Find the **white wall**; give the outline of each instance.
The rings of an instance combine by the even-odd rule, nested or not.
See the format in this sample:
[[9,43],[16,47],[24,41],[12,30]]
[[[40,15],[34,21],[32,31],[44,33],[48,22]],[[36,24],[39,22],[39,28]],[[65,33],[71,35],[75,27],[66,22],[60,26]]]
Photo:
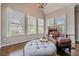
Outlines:
[[75,25],[76,23],[76,41],[79,41],[79,7],[77,7],[76,10],[75,14],[76,20]]
[[[2,33],[3,31],[2,36],[3,40],[2,44],[3,46],[17,43],[24,42],[30,40],[39,38],[44,35],[44,33],[42,34],[30,35],[31,36],[27,35],[23,36],[11,37],[6,37],[6,25],[5,27],[6,23],[5,14],[5,9],[6,5],[8,7],[10,7],[21,12],[26,13],[24,14],[29,15],[37,17],[44,18],[43,14],[40,9],[34,7],[36,6],[33,5],[25,4],[2,4],[2,13],[3,11],[2,16]],[[29,5],[29,7],[27,6]]]
[[0,4],[0,47],[1,45],[1,2]]
[[[66,16],[66,25],[67,29],[66,30],[66,34],[74,34],[75,36],[75,24],[74,11],[74,6],[73,5],[69,5],[67,6],[62,8],[55,11],[51,13],[46,15],[46,18],[53,18],[64,15]],[[75,37],[76,36],[72,37],[72,43],[75,43]]]

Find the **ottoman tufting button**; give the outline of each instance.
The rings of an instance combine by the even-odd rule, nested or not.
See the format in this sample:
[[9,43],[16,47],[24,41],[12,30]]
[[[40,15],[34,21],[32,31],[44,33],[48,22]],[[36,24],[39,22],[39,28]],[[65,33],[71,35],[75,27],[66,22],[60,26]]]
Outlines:
[[39,49],[41,48],[37,47],[35,48]]
[[32,46],[32,44],[29,45]]
[[45,45],[44,48],[47,48]]
[[38,45],[37,43],[36,45]]
[[32,43],[32,42],[31,41],[31,43]]

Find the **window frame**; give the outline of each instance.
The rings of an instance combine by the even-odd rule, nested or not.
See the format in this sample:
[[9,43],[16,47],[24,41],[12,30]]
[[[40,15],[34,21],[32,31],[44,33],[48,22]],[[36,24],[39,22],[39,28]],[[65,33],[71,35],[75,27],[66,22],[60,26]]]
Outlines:
[[[60,18],[63,18],[64,21],[64,24],[62,24],[64,26],[64,32],[61,33],[66,34],[67,31],[67,29],[66,29],[67,27],[66,27],[66,16],[65,15],[59,16],[55,18],[55,22],[56,22],[56,18],[58,20],[57,18],[59,18],[60,21]],[[57,25],[57,26],[60,26],[60,25]],[[56,24],[55,24],[56,25]]]
[[[6,7],[5,12],[6,10],[6,21],[7,19],[6,24],[6,36],[8,37],[21,36],[25,35],[25,15],[24,13],[14,9],[10,7]],[[11,22],[9,18],[10,16],[9,15],[10,11],[9,8],[14,12],[16,12],[22,14],[24,17],[23,16],[23,21],[24,21],[22,25],[23,25],[22,29],[23,27],[23,33],[21,34],[17,33],[19,34],[13,34],[15,35],[9,34],[9,27],[11,24],[10,25]],[[18,24],[18,23],[17,22],[17,24]],[[19,24],[19,26],[20,26],[20,25]]]
[[[38,28],[37,26],[39,35],[40,33],[44,33],[45,28],[44,25],[45,27],[44,22],[45,24],[44,19],[38,17]],[[39,20],[43,20],[43,24],[41,25],[43,25],[42,29],[43,27],[43,32],[39,32]]]
[[65,15],[62,15],[60,16],[48,18],[46,20],[46,27],[45,25],[46,29],[46,34],[48,34],[47,24],[48,26],[47,22],[49,19],[53,19],[54,25],[55,27],[56,23],[55,25],[56,18],[64,17],[64,26],[63,24],[64,28],[64,33],[62,34],[66,34],[67,33],[67,29],[66,22],[67,22],[66,17]]
[[[47,20],[46,18],[46,26],[50,26],[55,25],[55,21],[54,18],[48,18]],[[49,25],[47,22],[48,20],[52,20],[53,21],[52,25]]]
[[[37,34],[37,17],[32,16],[28,15],[27,16],[27,33],[25,34],[29,35],[33,35]],[[35,33],[28,33],[28,25],[29,27],[28,23],[28,19],[29,21],[28,17],[30,17],[35,18],[36,22],[35,20],[36,23],[35,28],[36,28],[35,31],[36,29]]]
[[55,25],[55,21],[54,17],[50,18],[47,18],[46,21],[46,34],[48,34],[48,26],[47,21],[51,19],[53,22],[54,23],[50,26],[54,26]]

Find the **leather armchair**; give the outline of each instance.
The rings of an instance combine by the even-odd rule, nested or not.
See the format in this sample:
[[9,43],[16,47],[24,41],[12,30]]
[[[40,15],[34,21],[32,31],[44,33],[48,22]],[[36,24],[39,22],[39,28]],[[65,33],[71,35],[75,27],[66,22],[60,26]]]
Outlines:
[[[57,27],[49,27],[48,30],[48,37],[51,33],[52,37],[52,39],[53,37],[55,41],[56,39],[56,42],[57,50],[61,50],[60,51],[64,50],[64,52],[67,47],[69,50],[70,53],[71,51],[71,39],[67,37],[69,36],[67,35],[62,34],[64,35],[62,35],[58,29]],[[60,37],[61,37],[61,38],[60,39]]]

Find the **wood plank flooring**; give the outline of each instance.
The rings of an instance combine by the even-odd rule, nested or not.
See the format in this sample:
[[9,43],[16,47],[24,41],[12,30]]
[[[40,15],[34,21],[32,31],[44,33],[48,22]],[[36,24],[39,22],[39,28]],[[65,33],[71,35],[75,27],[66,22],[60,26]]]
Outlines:
[[[7,56],[14,51],[18,51],[19,49],[23,49],[26,43],[22,42],[24,43],[19,43],[17,44],[4,47],[3,46],[0,50],[0,56]],[[69,54],[62,52],[58,52],[62,54],[60,56],[75,56],[79,56],[79,44],[76,44],[76,48],[71,50],[71,54]],[[58,57],[59,55],[57,53]]]
[[22,43],[20,43],[8,46],[2,47],[0,50],[0,55],[3,56],[7,56],[11,53],[17,50],[18,51],[20,49],[24,48],[24,47],[26,43],[24,42]]
[[76,48],[74,49],[72,49],[71,54],[73,56],[79,56],[79,44],[76,44]]

